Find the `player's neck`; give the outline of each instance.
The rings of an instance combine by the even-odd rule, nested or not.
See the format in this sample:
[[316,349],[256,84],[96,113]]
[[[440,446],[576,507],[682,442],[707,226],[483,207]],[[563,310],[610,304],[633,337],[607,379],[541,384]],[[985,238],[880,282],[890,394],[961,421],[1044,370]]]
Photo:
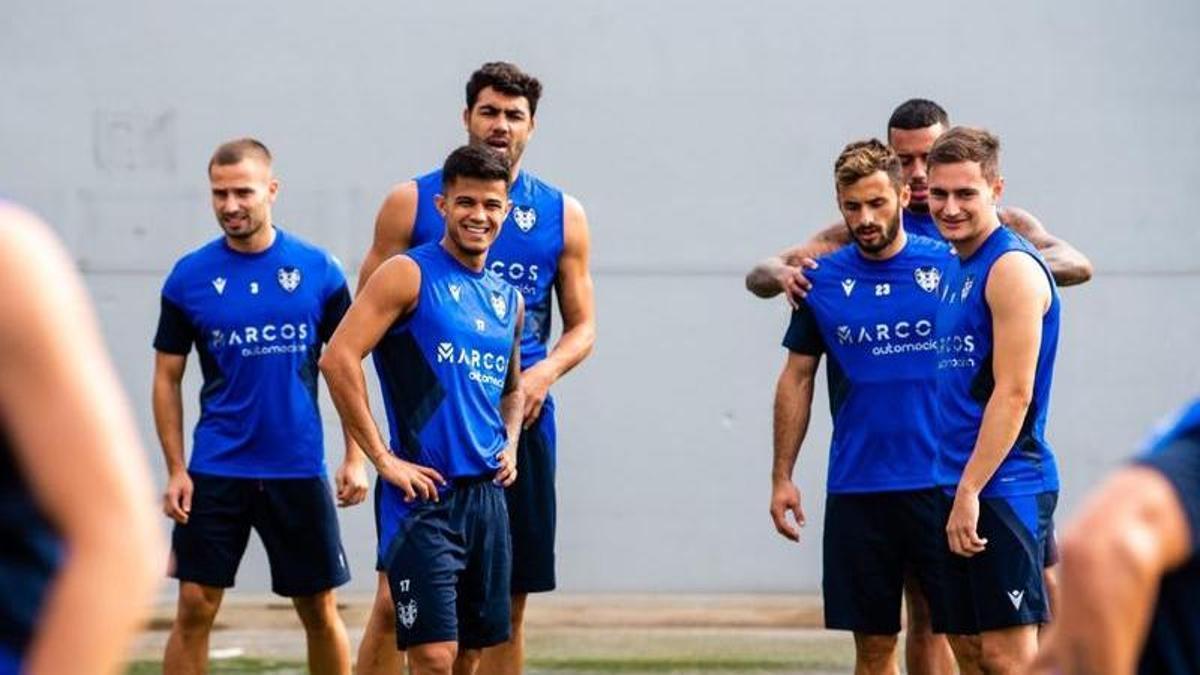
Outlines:
[[988,239],[1001,225],[1000,220],[994,216],[988,220],[986,225],[979,230],[979,232],[967,239],[952,242],[955,249],[960,259],[966,259],[971,257]]
[[862,256],[870,260],[879,261],[887,260],[897,255],[903,250],[907,243],[907,234],[902,226],[899,226],[896,236],[890,244],[883,249],[873,252],[864,251],[860,246],[859,251]]
[[276,240],[277,232],[272,223],[268,222],[250,237],[241,238],[225,237],[226,243],[229,248],[240,253],[253,254],[262,252],[270,248]]
[[468,252],[459,247],[447,234],[440,243],[441,247],[453,258],[463,266],[476,273],[483,272],[486,263],[487,251],[478,254]]
[[517,180],[520,173],[521,168],[522,158],[518,158],[511,166],[510,177],[510,186],[515,185]]

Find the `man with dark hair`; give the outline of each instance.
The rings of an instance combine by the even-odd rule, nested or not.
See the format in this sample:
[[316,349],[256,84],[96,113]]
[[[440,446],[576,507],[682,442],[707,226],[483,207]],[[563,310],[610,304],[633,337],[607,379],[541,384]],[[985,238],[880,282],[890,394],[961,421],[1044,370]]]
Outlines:
[[[518,386],[523,308],[522,294],[486,266],[489,249],[508,214],[510,168],[505,157],[484,148],[466,145],[448,156],[441,173],[443,183],[435,204],[445,223],[441,241],[418,246],[381,264],[356,299],[319,362],[342,420],[378,470],[379,568],[394,601],[395,645],[406,652],[412,673],[473,673],[483,648],[504,642],[510,634],[510,538],[503,490],[518,477],[516,449],[522,417],[522,392]],[[371,416],[361,361],[373,351],[391,430],[391,445],[385,442]]]
[[1063,580],[1055,619],[1047,634],[1033,672],[1048,675],[1116,675],[1136,672],[1146,675],[1186,675],[1195,673],[1200,663],[1200,399],[1195,400],[1162,423],[1135,464],[1122,468],[1092,494],[1067,528],[1062,543]]
[[[923,99],[911,99],[898,106],[889,120],[888,143],[900,157],[912,198],[904,213],[905,226],[909,231],[933,237],[940,236],[929,213],[927,156],[933,143],[949,126],[948,115],[937,103]],[[851,243],[840,220],[818,232],[807,241],[762,261],[746,275],[746,288],[759,297],[768,298],[783,292],[792,306],[809,291],[811,285],[803,270],[816,264],[813,259]],[[1001,207],[998,212],[1001,222],[1033,244],[1049,264],[1059,287],[1083,283],[1091,279],[1092,267],[1086,257],[1068,243],[1049,234],[1036,218],[1024,210],[1013,207]]]
[[[469,79],[463,120],[471,145],[487,147],[506,156],[511,164],[511,214],[490,252],[487,267],[518,288],[524,297],[527,314],[521,343],[523,372],[519,381],[526,401],[518,455],[521,472],[515,484],[506,492],[513,543],[512,636],[508,642],[484,653],[482,671],[489,673],[518,673],[522,667],[524,638],[523,619],[527,594],[552,590],[555,586],[554,552],[556,509],[554,476],[556,464],[554,401],[549,395],[550,386],[589,355],[595,338],[594,300],[589,265],[589,235],[586,214],[577,200],[521,168],[522,153],[533,132],[541,86],[536,79],[509,63],[487,63]],[[374,240],[360,270],[358,285],[363,288],[374,270],[387,259],[418,245],[439,240],[445,225],[435,203],[442,184],[441,172],[435,171],[396,186],[386,198],[376,218]],[[400,656],[389,644],[395,613],[386,582],[381,572],[376,599],[359,651],[358,667],[364,672],[396,672]],[[552,295],[557,295],[563,327],[560,339],[551,349]]]
[[64,673],[98,675],[118,672],[157,587],[163,546],[151,506],[153,493],[145,456],[129,407],[101,339],[97,321],[74,264],[45,224],[29,213],[0,198],[0,352],[0,556],[0,673]]
[[[350,303],[349,290],[339,265],[329,254],[274,226],[270,212],[279,188],[265,146],[249,138],[222,144],[208,165],[213,207],[223,235],[183,257],[169,274],[162,291],[162,311],[155,341],[153,411],[169,474],[164,510],[176,523],[172,540],[172,575],[180,580],[177,616],[165,651],[164,670],[171,673],[200,673],[206,669],[209,634],[226,588],[232,586],[252,528],[258,531],[270,560],[273,592],[291,598],[307,633],[309,667],[313,673],[350,673],[349,644],[332,589],[350,580],[326,477],[323,434],[317,403],[317,357]],[[190,465],[184,462],[181,384],[188,353],[195,344],[204,379]],[[338,503],[345,506],[365,500],[367,483],[362,453],[347,439],[345,461],[336,473]]]
[[770,510],[778,532],[797,542],[800,533],[787,517],[789,510],[798,525],[805,521],[792,473],[808,424],[816,373],[822,353],[829,353],[828,380],[834,427],[830,455],[824,543],[823,587],[826,627],[854,631],[857,674],[897,673],[896,651],[905,570],[914,569],[927,596],[939,596],[941,504],[932,469],[936,448],[936,410],[933,324],[938,305],[937,285],[952,256],[944,242],[906,233],[899,214],[908,199],[908,187],[903,183],[899,157],[876,139],[848,144],[835,163],[837,202],[854,245],[832,253],[813,274],[814,289],[793,313],[784,344],[790,351],[775,393],[773,491]]
[[939,486],[953,495],[945,527],[950,554],[946,572],[946,616],[936,629],[947,634],[961,661],[975,647],[960,636],[978,635],[978,665],[987,673],[1024,673],[1037,651],[1037,627],[1049,620],[1049,607],[1043,573],[1048,538],[1059,487],[1056,461],[1044,434],[1060,324],[1060,302],[1051,272],[1040,254],[1025,240],[1000,224],[995,207],[1005,184],[999,172],[999,139],[985,130],[955,126],[937,139],[929,153],[929,208],[944,238],[954,246],[956,257],[939,288],[941,300],[937,316],[937,393],[940,437],[935,471]]

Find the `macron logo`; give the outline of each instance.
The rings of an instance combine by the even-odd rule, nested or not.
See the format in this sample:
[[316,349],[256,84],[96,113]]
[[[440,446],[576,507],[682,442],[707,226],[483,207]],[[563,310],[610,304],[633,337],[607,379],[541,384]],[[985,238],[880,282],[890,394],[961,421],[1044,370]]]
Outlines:
[[1014,590],[1006,593],[1015,610],[1019,610],[1023,598],[1024,592],[1023,590]]
[[212,284],[218,295],[222,295],[226,285],[226,279],[222,277],[218,277],[212,280]]
[[847,298],[850,296],[854,289],[856,282],[854,279],[848,278],[841,282],[842,287]]
[[450,342],[441,342],[437,348],[437,359],[439,363],[452,360],[454,351],[453,346]]

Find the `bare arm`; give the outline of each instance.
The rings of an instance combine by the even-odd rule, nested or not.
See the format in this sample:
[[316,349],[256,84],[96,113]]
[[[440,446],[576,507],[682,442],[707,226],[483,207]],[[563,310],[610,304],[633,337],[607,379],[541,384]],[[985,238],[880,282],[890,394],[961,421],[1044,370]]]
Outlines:
[[415,222],[419,196],[416,181],[408,181],[393,188],[382,204],[376,218],[372,245],[365,256],[359,271],[356,294],[360,293],[375,270],[392,256],[403,253],[410,248],[412,232]]
[[184,448],[181,384],[186,365],[187,356],[157,351],[155,357],[152,396],[152,405],[156,431],[159,439],[168,473],[168,483],[163,499],[163,511],[167,516],[180,523],[186,523],[190,514],[193,485],[186,466]]
[[773,493],[770,510],[777,532],[794,541],[799,541],[799,530],[788,521],[787,512],[791,511],[797,525],[804,526],[805,519],[800,503],[800,494],[791,479],[800,448],[806,434],[810,417],[814,383],[820,357],[793,352],[789,352],[787,362],[777,381],[774,403],[774,456],[772,470]]
[[591,353],[595,341],[596,329],[593,284],[589,269],[590,239],[588,224],[584,210],[576,199],[564,195],[564,245],[559,261],[556,282],[556,291],[563,323],[563,333],[546,358],[522,373],[521,383],[524,399],[524,425],[527,429],[537,419],[550,387]]
[[101,341],[94,314],[71,261],[45,227],[28,214],[14,209],[0,210],[0,325],[0,407],[20,468],[44,512],[60,532],[69,553],[49,589],[23,673],[115,673],[156,588],[164,550],[154,517],[152,489],[144,454],[126,400]]
[[803,275],[804,263],[837,250],[850,243],[850,237],[844,222],[839,219],[813,235],[805,242],[785,250],[758,263],[745,277],[746,288],[759,298],[770,298],[785,292],[790,304],[795,307],[799,299],[805,297],[811,285]]
[[1161,576],[1185,563],[1192,545],[1186,517],[1172,485],[1157,471],[1144,467],[1129,467],[1115,474],[1086,502],[1062,539],[1062,578],[1058,613],[1045,640],[1034,671],[1041,673],[1061,673],[1065,675],[1134,673],[1141,647],[1148,630]]
[[506,488],[515,481],[517,473],[517,450],[523,417],[524,403],[522,390],[520,386],[521,370],[520,347],[524,321],[524,301],[522,296],[517,292],[517,317],[514,333],[514,342],[508,366],[504,388],[500,401],[500,412],[506,431],[507,445],[500,454],[501,465],[496,474],[496,481]]
[[1035,246],[1046,261],[1058,285],[1063,287],[1085,283],[1092,278],[1093,268],[1089,259],[1067,242],[1050,234],[1035,216],[1022,209],[1009,207],[999,209],[1000,220],[1014,231],[1019,234]]
[[954,504],[947,526],[950,548],[956,553],[969,556],[982,551],[986,542],[977,536],[979,495],[1012,448],[1031,402],[1042,333],[1042,319],[1051,302],[1050,284],[1039,264],[1026,253],[1012,252],[1000,256],[990,272],[985,293],[993,318],[993,374],[995,385],[986,405],[976,443],[959,482]]

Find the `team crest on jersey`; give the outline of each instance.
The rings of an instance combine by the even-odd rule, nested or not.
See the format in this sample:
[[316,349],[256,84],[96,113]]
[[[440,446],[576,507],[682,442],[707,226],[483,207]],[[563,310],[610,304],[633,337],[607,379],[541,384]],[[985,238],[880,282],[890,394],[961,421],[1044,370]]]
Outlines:
[[301,282],[301,274],[299,269],[295,267],[280,267],[277,272],[277,279],[281,287],[286,291],[290,293],[296,290]]
[[529,232],[535,225],[537,221],[537,214],[533,207],[524,208],[519,206],[513,206],[513,215],[514,221],[523,232]]
[[401,624],[407,629],[411,629],[415,622],[417,614],[417,604],[414,598],[407,603],[401,602],[397,602],[396,607],[396,615]]
[[508,308],[506,300],[502,294],[493,291],[490,298],[492,308],[498,319],[503,320],[507,314]]
[[923,291],[931,293],[937,289],[940,283],[941,277],[941,273],[939,269],[935,267],[921,268],[923,267],[917,267],[914,272],[914,277],[917,284]]

